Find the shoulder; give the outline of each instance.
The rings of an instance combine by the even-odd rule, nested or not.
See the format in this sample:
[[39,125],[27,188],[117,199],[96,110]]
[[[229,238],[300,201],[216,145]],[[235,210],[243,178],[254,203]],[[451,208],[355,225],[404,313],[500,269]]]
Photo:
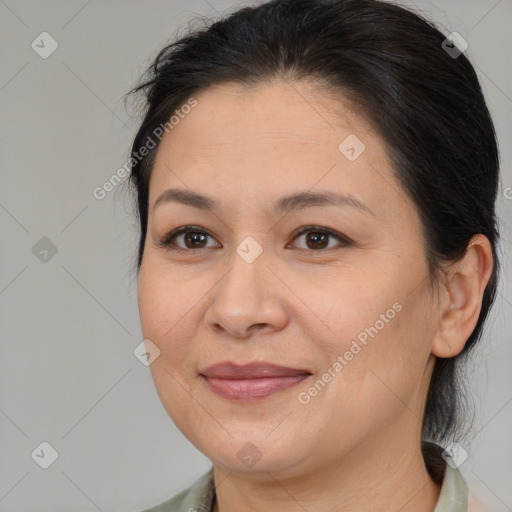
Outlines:
[[215,494],[215,489],[213,475],[213,466],[208,472],[204,474],[189,487],[168,500],[150,509],[145,510],[144,512],[211,512]]
[[431,477],[436,483],[440,484],[440,494],[434,512],[468,512],[468,487],[455,461],[451,452],[436,444],[436,443],[423,441],[422,444],[422,451],[427,469]]
[[468,487],[460,471],[453,460],[450,456],[446,456],[446,466],[445,473],[438,502],[434,512],[468,512]]

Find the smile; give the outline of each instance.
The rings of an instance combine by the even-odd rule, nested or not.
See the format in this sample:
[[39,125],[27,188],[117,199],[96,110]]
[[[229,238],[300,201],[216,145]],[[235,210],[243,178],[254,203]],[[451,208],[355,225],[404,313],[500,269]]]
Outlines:
[[243,379],[231,379],[212,377],[202,377],[212,391],[221,396],[232,400],[245,401],[251,401],[265,398],[278,392],[291,387],[307,378],[311,374],[301,374],[301,375],[281,377],[267,377]]

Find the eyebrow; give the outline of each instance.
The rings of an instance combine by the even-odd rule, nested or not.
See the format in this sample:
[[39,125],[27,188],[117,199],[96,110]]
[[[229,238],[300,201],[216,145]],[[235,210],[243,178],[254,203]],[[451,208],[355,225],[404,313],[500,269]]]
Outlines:
[[[268,215],[274,216],[291,212],[314,206],[327,206],[350,207],[355,208],[375,216],[375,215],[364,202],[350,195],[340,194],[328,191],[315,192],[305,191],[281,197],[277,199]],[[167,189],[156,200],[152,208],[153,213],[158,205],[169,203],[177,203],[187,205],[202,210],[216,212],[220,211],[220,203],[210,197],[186,190],[180,189]]]

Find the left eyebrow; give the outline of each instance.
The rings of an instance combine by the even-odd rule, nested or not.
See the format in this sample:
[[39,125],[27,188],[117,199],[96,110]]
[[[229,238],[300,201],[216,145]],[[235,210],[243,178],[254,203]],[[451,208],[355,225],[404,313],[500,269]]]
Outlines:
[[271,214],[273,215],[282,214],[310,207],[319,206],[325,206],[350,207],[358,209],[375,216],[375,215],[365,203],[358,199],[350,195],[339,194],[330,191],[312,192],[309,191],[305,192],[301,192],[279,198],[272,209]]
[[[358,199],[350,195],[339,194],[329,191],[321,191],[317,192],[306,191],[284,196],[278,198],[268,215],[273,216],[316,206],[326,206],[349,207],[355,208],[375,216],[375,215],[365,203]],[[152,208],[153,212],[159,204],[175,202],[193,207],[198,209],[217,212],[220,208],[220,203],[210,197],[183,189],[167,189],[158,197]]]

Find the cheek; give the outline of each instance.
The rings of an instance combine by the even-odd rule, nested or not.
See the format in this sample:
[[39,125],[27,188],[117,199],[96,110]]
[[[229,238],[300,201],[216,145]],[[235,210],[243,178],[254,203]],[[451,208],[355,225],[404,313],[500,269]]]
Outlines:
[[155,264],[151,265],[148,257],[140,269],[138,284],[138,297],[140,320],[143,337],[151,340],[160,350],[159,355],[150,366],[151,372],[155,387],[164,408],[180,430],[188,432],[192,423],[191,416],[196,408],[190,406],[194,403],[190,387],[195,384],[196,370],[193,357],[194,347],[193,339],[200,320],[200,301],[205,292],[204,279],[189,279],[185,282],[176,279],[176,273],[161,265]]
[[346,365],[340,374],[342,378],[335,384],[339,396],[346,396],[350,405],[344,409],[351,408],[355,419],[363,412],[367,417],[367,422],[375,424],[398,417],[405,409],[409,410],[413,421],[422,414],[421,396],[426,383],[424,372],[429,358],[432,333],[426,312],[425,314],[425,296],[407,297],[392,303],[393,296],[383,305],[366,317],[366,326],[352,326],[352,331],[344,341],[343,365]]
[[288,282],[294,283],[293,290],[299,300],[294,301],[301,310],[297,309],[290,314],[295,314],[293,321],[303,322],[310,332],[312,340],[321,339],[321,344],[326,352],[333,358],[350,348],[352,341],[358,340],[361,345],[389,330],[399,316],[402,305],[399,300],[403,295],[389,272],[375,276],[368,269],[365,273],[355,269],[335,268],[322,270],[314,275],[300,274],[287,276]]
[[142,264],[138,282],[138,301],[142,327],[145,336],[154,335],[155,341],[164,345],[168,337],[172,337],[175,332],[182,329],[182,324],[187,322],[188,318],[194,316],[195,310],[199,308],[201,300],[209,288],[204,275],[202,278],[184,277],[181,272],[169,269],[166,265],[152,264],[148,259],[146,265]]
[[305,279],[295,281],[297,296],[306,298],[309,308],[307,314],[296,312],[296,318],[302,318],[303,325],[327,364],[321,371],[337,376],[331,379],[326,375],[333,393],[342,394],[346,392],[353,396],[359,396],[363,399],[369,398],[369,407],[376,396],[389,395],[392,400],[394,395],[385,386],[391,387],[400,396],[413,388],[421,377],[430,353],[430,345],[433,334],[428,298],[428,289],[424,286],[418,287],[414,293],[410,293],[411,271],[405,268],[395,269],[388,266],[386,272],[340,272],[338,280],[316,276],[315,284]]
[[177,369],[181,372],[184,367],[188,367],[187,358],[191,352],[192,345],[191,340],[198,328],[201,316],[201,301],[206,292],[205,280],[190,279],[185,282],[175,279],[173,274],[167,269],[147,264],[146,268],[142,266],[139,274],[138,289],[138,299],[140,320],[143,337],[151,340],[160,349],[160,356],[155,362],[159,365],[151,365],[153,374],[159,366],[163,366],[168,371]]

